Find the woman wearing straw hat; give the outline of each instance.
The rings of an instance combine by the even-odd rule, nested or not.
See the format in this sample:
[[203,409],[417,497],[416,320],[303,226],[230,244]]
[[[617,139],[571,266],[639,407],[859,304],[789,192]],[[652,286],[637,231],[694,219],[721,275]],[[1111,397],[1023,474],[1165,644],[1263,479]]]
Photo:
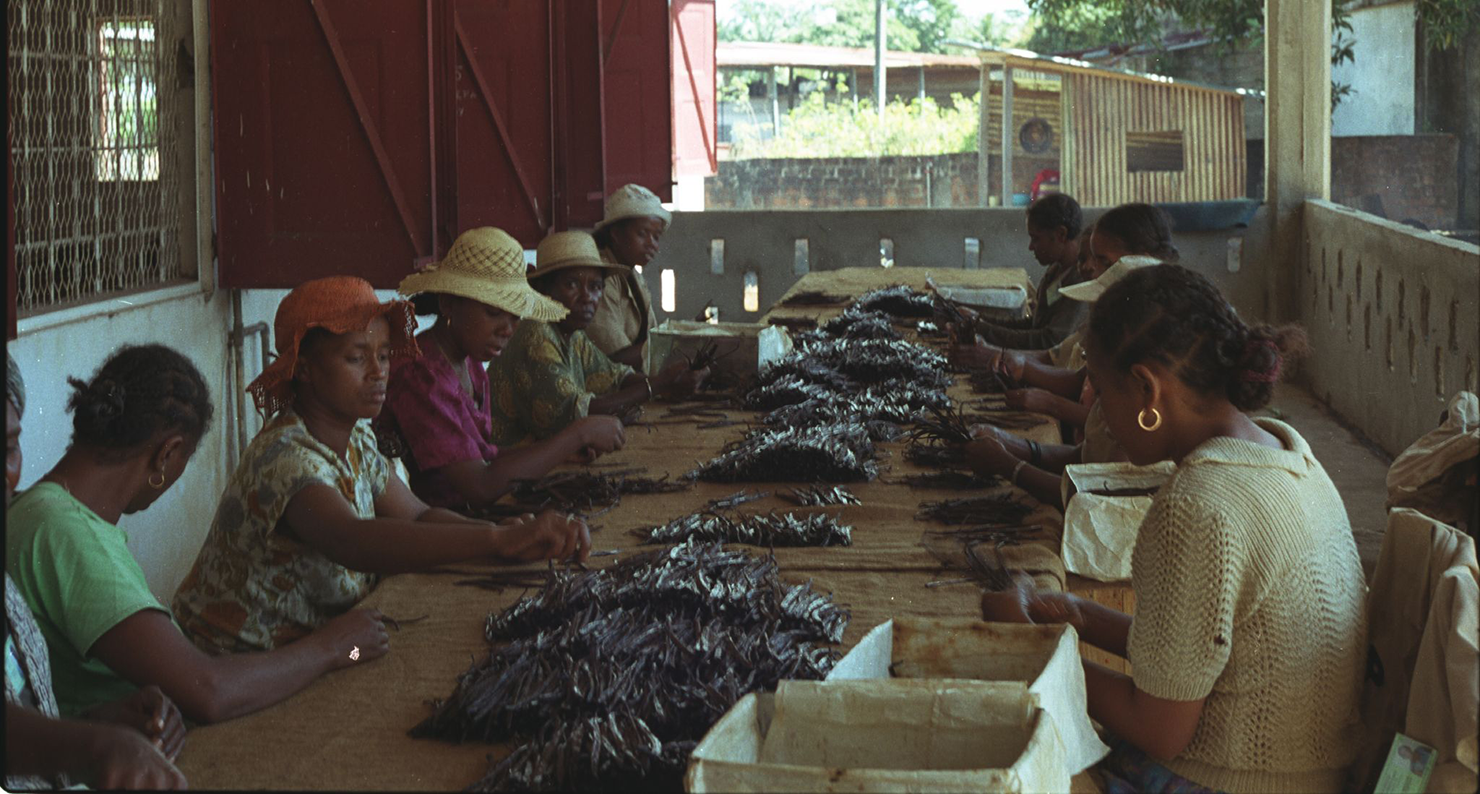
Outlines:
[[[288,644],[345,613],[372,590],[381,575],[415,571],[462,560],[493,557],[514,561],[583,558],[589,553],[589,534],[584,522],[550,512],[493,525],[425,504],[401,481],[378,450],[369,421],[382,411],[393,356],[417,354],[414,311],[407,301],[380,303],[368,281],[339,275],[308,281],[293,290],[279,306],[274,329],[279,357],[248,387],[268,421],[246,450],[223,495],[209,533],[194,566],[174,597],[174,615],[198,646],[217,652],[265,650]],[[353,663],[365,658],[360,650],[349,657]],[[385,653],[385,639],[373,653]]]
[[650,378],[628,365],[614,362],[598,349],[585,334],[597,310],[608,275],[620,267],[602,261],[592,236],[582,232],[569,231],[552,234],[538,246],[536,267],[529,282],[538,291],[564,305],[570,311],[560,322],[525,321],[515,332],[503,354],[490,367],[489,378],[494,394],[492,405],[494,443],[509,445],[528,437],[549,438],[577,420],[595,414],[620,416],[653,397],[682,397],[693,393],[708,375],[708,369],[690,370],[685,362],[677,361]]
[[651,294],[642,275],[635,271],[647,266],[658,251],[660,239],[671,221],[671,213],[663,207],[655,194],[640,185],[627,184],[606,198],[604,219],[596,225],[593,233],[603,261],[619,267],[608,275],[595,317],[585,332],[596,347],[614,361],[630,366],[641,372],[651,372],[648,358],[648,330],[657,323]]
[[622,447],[625,439],[621,422],[613,416],[589,416],[576,420],[548,439],[501,452],[491,441],[490,388],[484,364],[502,354],[521,318],[545,322],[565,318],[568,309],[531,289],[526,278],[522,246],[502,229],[483,227],[463,232],[440,264],[404,278],[399,291],[411,297],[418,314],[437,314],[435,325],[417,336],[419,354],[397,360],[392,366],[385,407],[375,426],[383,451],[396,451],[408,465],[412,491],[430,505],[451,508],[486,505],[500,498],[518,478],[542,477],[553,467],[579,454],[587,460]]

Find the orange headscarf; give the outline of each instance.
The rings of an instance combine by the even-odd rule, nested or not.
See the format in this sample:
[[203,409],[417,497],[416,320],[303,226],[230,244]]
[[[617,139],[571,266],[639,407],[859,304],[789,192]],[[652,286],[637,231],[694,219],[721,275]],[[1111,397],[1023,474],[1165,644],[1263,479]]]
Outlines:
[[260,412],[269,418],[292,401],[299,349],[303,338],[311,328],[322,328],[335,334],[363,331],[375,317],[385,316],[388,322],[393,356],[419,353],[415,340],[416,318],[410,303],[400,300],[380,303],[369,281],[353,276],[333,276],[307,281],[294,289],[279,304],[274,323],[277,357],[247,388]]

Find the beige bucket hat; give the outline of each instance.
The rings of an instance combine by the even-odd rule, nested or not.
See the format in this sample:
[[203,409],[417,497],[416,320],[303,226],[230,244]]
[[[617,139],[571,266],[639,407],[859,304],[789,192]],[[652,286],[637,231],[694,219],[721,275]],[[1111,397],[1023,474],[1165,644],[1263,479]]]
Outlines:
[[1153,265],[1163,264],[1162,260],[1150,256],[1138,255],[1124,256],[1093,281],[1083,282],[1059,289],[1061,295],[1082,302],[1093,303],[1111,286],[1136,269]]
[[538,245],[535,271],[530,272],[529,279],[534,280],[555,271],[577,267],[593,267],[612,273],[625,273],[628,269],[602,260],[594,239],[590,234],[579,231],[564,231],[550,234]]
[[398,292],[408,296],[423,292],[452,294],[478,301],[526,319],[557,322],[569,313],[564,306],[535,291],[528,283],[522,245],[509,234],[495,227],[480,227],[466,231],[457,237],[444,260],[404,279],[398,287]]
[[606,198],[604,206],[604,218],[594,227],[597,231],[612,223],[629,218],[653,217],[661,219],[665,232],[671,221],[673,215],[664,208],[658,196],[645,187],[635,184],[626,184]]

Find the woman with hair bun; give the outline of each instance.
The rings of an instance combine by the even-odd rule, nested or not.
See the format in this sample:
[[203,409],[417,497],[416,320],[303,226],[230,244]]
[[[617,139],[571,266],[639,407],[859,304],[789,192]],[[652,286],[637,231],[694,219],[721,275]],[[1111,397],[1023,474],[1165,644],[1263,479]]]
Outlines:
[[1268,403],[1286,360],[1305,351],[1300,329],[1246,324],[1205,277],[1177,265],[1138,269],[1108,289],[1095,303],[1086,340],[1087,366],[1110,430],[1134,464],[1175,461],[1178,469],[1154,497],[1133,552],[1134,617],[1069,594],[1037,594],[1025,588],[983,597],[986,619],[1071,623],[1085,641],[1130,661],[1130,676],[1086,662],[1090,714],[1118,738],[1105,765],[1109,791],[1337,791],[1357,749],[1357,711],[1365,661],[1365,582],[1342,498],[1300,434],[1284,422],[1247,415]]
[[211,421],[213,408],[206,383],[195,366],[181,353],[162,345],[125,346],[110,356],[90,381],[68,379],[74,391],[68,406],[75,418],[71,445],[56,466],[11,503],[7,516],[7,570],[30,607],[46,641],[55,695],[62,717],[79,716],[99,706],[156,686],[192,721],[211,722],[236,717],[288,698],[324,673],[353,663],[347,655],[353,647],[372,657],[384,653],[388,643],[377,612],[363,609],[345,613],[300,641],[273,652],[212,657],[193,646],[171,620],[169,611],[154,597],[117,524],[122,515],[145,511],[182,476]]

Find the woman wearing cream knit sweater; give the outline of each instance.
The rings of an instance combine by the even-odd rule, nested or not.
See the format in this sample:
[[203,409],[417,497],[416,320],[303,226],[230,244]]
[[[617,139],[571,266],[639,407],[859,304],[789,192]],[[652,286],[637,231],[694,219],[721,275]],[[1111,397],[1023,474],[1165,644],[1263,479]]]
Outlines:
[[1285,353],[1304,344],[1299,330],[1247,326],[1207,279],[1178,265],[1138,269],[1107,291],[1095,304],[1086,341],[1089,377],[1098,391],[1109,428],[1135,464],[1175,460],[1179,469],[1156,496],[1133,551],[1134,618],[1069,594],[992,593],[982,600],[986,619],[1072,623],[1085,641],[1131,661],[1129,676],[1086,662],[1090,714],[1115,736],[1114,751],[1104,764],[1108,791],[1338,791],[1345,767],[1354,759],[1358,699],[1365,658],[1364,579],[1343,502],[1302,436],[1283,422],[1246,416],[1268,402]]

